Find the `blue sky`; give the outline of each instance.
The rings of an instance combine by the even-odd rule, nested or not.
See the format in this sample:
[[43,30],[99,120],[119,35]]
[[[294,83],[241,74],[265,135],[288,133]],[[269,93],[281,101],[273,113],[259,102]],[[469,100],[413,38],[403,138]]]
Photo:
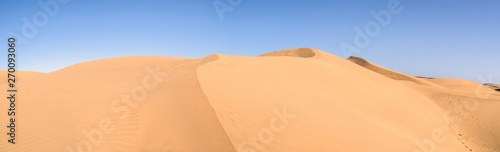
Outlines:
[[[475,1],[469,0],[444,0],[440,1],[426,0],[305,0],[270,1],[258,0],[217,0],[229,10],[222,14],[224,20],[221,20],[213,4],[214,0],[157,0],[129,1],[71,0],[64,4],[55,0],[33,1],[4,1],[0,7],[1,33],[7,39],[13,33],[30,41],[26,43],[18,42],[18,62],[19,70],[30,71],[51,72],[73,64],[99,59],[128,56],[169,56],[199,58],[215,53],[232,55],[253,56],[285,49],[304,47],[315,48],[346,58],[340,46],[343,42],[355,46],[354,39],[357,33],[353,30],[357,27],[363,31],[368,23],[375,21],[380,27],[377,35],[369,38],[371,42],[352,55],[362,57],[387,68],[412,75],[446,78],[457,78],[483,82],[491,82],[500,83],[500,71],[497,65],[500,57],[500,1],[492,0]],[[388,11],[388,4],[399,2],[400,13],[392,14],[388,26],[381,26],[370,12]],[[23,18],[32,23],[38,22],[37,31],[31,38],[24,37],[22,31],[25,24]],[[52,15],[39,5],[39,3],[58,4],[58,11]],[[481,76],[485,78],[492,77],[484,81],[479,80]],[[37,17],[38,21],[33,21],[33,16]],[[52,5],[49,10],[55,10]],[[43,14],[47,17],[44,21]]]

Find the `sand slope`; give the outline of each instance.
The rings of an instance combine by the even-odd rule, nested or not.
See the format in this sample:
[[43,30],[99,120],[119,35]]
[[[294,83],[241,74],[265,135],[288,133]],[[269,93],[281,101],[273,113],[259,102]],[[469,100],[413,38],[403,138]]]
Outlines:
[[436,79],[428,79],[426,80],[439,85],[452,90],[464,92],[469,93],[474,93],[475,91],[478,87],[482,87],[482,84],[481,84],[477,82],[467,80],[457,79],[443,78],[440,78]]
[[[104,152],[119,151],[141,152],[148,151],[228,152],[285,151],[295,152],[314,151],[320,152],[341,151],[395,151],[486,151],[500,151],[500,125],[496,118],[500,112],[500,97],[482,90],[472,92],[466,88],[475,86],[465,82],[459,87],[452,82],[431,81],[402,74],[376,65],[360,58],[351,58],[347,60],[319,50],[307,48],[298,48],[270,53],[257,57],[249,57],[215,54],[199,59],[147,56],[106,59],[82,63],[22,81],[19,106],[18,144],[14,145],[0,142],[0,151],[100,151]],[[7,115],[0,115],[0,121],[7,122]],[[0,104],[0,109],[7,109],[8,104]],[[0,136],[0,140],[7,141],[6,136]]]

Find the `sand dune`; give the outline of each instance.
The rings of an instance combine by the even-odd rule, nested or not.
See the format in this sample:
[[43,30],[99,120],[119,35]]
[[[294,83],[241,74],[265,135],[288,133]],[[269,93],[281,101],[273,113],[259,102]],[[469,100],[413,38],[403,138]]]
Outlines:
[[[39,72],[21,71],[17,71],[16,73],[15,71],[16,78],[17,76],[16,81],[26,80],[27,79],[38,76],[44,74],[44,73]],[[6,80],[0,82],[0,86],[3,86],[8,84],[7,80],[8,74],[9,72],[6,70],[0,70],[0,79],[2,80]]]
[[[215,54],[199,59],[147,56],[106,59],[82,63],[24,80],[20,83],[19,120],[17,145],[0,142],[0,151],[18,152],[31,151],[100,151],[104,152],[121,151],[140,152],[151,151],[224,152],[228,151],[249,152],[263,151],[268,152],[302,152],[315,151],[319,152],[412,151],[470,151],[487,152],[500,151],[500,125],[497,120],[500,107],[500,97],[475,89],[478,85],[472,82],[446,79],[430,80],[414,77],[384,68],[357,57],[352,57],[346,60],[319,50],[307,48],[298,48],[270,53],[255,57],[236,56]],[[0,121],[7,122],[7,115],[0,115]],[[7,109],[8,104],[0,104],[0,109]],[[7,141],[7,136],[0,136],[0,140]]]

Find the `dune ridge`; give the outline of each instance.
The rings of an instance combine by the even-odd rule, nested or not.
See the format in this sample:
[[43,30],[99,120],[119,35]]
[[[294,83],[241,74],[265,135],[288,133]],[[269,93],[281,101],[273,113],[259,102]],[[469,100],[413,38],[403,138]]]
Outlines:
[[293,49],[278,51],[265,54],[260,55],[260,57],[271,56],[282,56],[297,57],[308,58],[313,57],[317,55],[317,53],[316,53],[318,50],[310,48],[299,48],[297,49]]
[[408,75],[390,70],[372,63],[364,59],[358,57],[352,56],[348,58],[347,59],[347,60],[357,64],[372,71],[376,72],[380,74],[395,80],[401,80],[408,81],[423,85],[436,86],[435,84],[430,83],[426,81],[424,81],[413,76]]

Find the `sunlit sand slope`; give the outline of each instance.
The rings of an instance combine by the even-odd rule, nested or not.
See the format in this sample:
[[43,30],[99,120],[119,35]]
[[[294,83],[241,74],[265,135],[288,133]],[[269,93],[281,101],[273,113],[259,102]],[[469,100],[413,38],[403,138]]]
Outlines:
[[[15,145],[7,144],[7,136],[1,136],[0,151],[5,152],[24,152],[95,151],[104,152],[123,151],[150,152],[165,151],[235,151],[218,120],[215,113],[200,89],[195,73],[196,67],[200,60],[168,57],[126,57],[101,60],[83,63],[71,66],[58,71],[42,75],[36,79],[27,80],[19,84],[22,89],[18,102],[18,137]],[[2,122],[7,122],[6,114],[0,116]],[[7,109],[5,104],[1,104],[1,109]]]

